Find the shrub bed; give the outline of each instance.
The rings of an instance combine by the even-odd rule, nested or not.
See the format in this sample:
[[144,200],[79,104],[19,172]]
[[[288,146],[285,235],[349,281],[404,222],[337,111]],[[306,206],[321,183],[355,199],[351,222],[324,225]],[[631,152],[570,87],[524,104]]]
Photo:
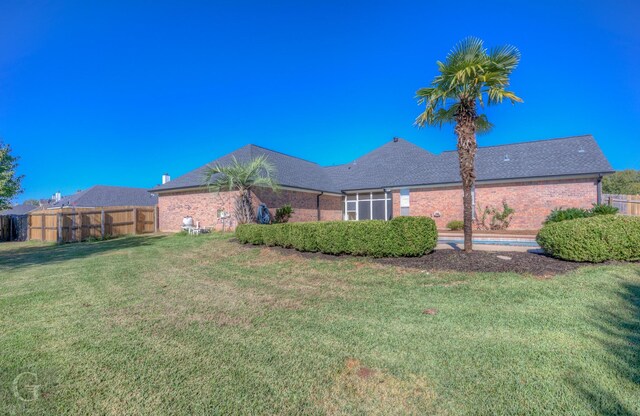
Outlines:
[[613,215],[618,212],[618,208],[601,204],[594,204],[591,209],[575,208],[565,208],[567,209],[558,208],[551,211],[544,223],[545,224],[581,218],[585,218],[602,215]]
[[582,218],[547,224],[539,231],[536,239],[539,245],[549,254],[555,257],[572,261],[601,262],[609,260],[635,261],[640,260],[640,218],[611,215],[602,215],[588,218]]
[[276,224],[270,225],[248,224],[239,225],[236,229],[236,237],[242,243],[293,248],[300,251],[317,252],[336,255],[345,254],[376,257],[397,257],[420,256],[433,250],[437,243],[437,231],[435,223],[432,219],[424,217],[399,217],[388,221],[364,221],[358,222],[342,221]]

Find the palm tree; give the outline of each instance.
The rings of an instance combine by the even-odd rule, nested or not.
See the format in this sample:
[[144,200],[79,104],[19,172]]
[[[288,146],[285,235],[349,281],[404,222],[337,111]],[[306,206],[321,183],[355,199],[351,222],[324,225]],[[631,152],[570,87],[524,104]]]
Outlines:
[[223,166],[219,164],[207,167],[205,173],[205,183],[212,190],[217,192],[226,191],[238,191],[235,201],[234,211],[234,215],[239,224],[250,223],[255,221],[255,213],[252,201],[252,190],[256,187],[264,187],[277,191],[279,186],[275,178],[276,169],[268,160],[265,154],[252,159],[247,162],[240,162],[233,156],[231,163]]
[[415,126],[422,127],[427,125],[441,127],[445,124],[455,123],[454,131],[457,136],[457,146],[463,191],[464,223],[464,251],[472,251],[472,190],[475,184],[475,170],[474,161],[477,148],[476,133],[488,132],[492,127],[485,114],[478,114],[478,108],[499,103],[506,99],[514,104],[523,100],[507,89],[510,82],[509,77],[520,61],[520,53],[517,48],[509,45],[503,46],[487,51],[480,39],[473,37],[468,37],[456,45],[447,56],[445,62],[437,62],[439,73],[433,80],[430,87],[418,89],[416,97],[419,105],[425,105],[425,110],[415,119]]

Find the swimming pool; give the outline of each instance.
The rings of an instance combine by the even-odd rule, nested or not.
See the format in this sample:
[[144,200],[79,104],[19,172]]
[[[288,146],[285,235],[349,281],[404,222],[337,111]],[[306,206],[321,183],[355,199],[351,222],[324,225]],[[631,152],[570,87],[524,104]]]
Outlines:
[[[539,248],[539,245],[535,241],[527,240],[520,240],[498,239],[472,239],[473,244],[499,245],[506,246],[521,246],[526,247]],[[439,238],[437,243],[448,244],[464,244],[464,239]]]

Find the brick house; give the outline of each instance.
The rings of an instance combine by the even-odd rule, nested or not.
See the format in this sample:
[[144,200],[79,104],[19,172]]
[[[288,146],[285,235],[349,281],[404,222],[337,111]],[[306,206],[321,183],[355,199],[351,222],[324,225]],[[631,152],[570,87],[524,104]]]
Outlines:
[[[462,219],[462,192],[456,151],[433,154],[403,139],[395,139],[350,163],[336,166],[323,167],[315,163],[250,144],[214,161],[210,165],[228,163],[233,156],[242,162],[263,154],[277,168],[277,179],[283,188],[278,194],[266,189],[257,190],[253,195],[255,204],[265,203],[272,211],[285,204],[291,204],[295,211],[291,221],[390,219],[399,215],[426,216],[433,218],[439,228],[444,228],[449,221]],[[476,212],[487,206],[500,207],[505,200],[515,211],[510,229],[537,230],[553,207],[589,207],[601,199],[601,178],[614,171],[593,137],[587,135],[479,148],[476,158],[477,183],[474,192],[474,203]],[[234,192],[210,193],[203,184],[206,165],[150,190],[158,195],[160,230],[175,231],[180,229],[183,217],[190,216],[202,226],[220,226],[219,214],[233,211]]]

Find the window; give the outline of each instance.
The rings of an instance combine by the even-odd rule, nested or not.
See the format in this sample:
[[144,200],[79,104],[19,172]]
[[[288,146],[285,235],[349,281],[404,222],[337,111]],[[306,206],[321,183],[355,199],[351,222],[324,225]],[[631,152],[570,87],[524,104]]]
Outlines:
[[369,220],[373,219],[380,220],[389,220],[392,216],[391,192],[381,191],[375,192],[364,192],[346,195],[344,199],[344,220]]
[[400,190],[400,215],[403,216],[409,216],[410,214],[409,207],[410,209],[410,192],[408,188],[405,188]]

